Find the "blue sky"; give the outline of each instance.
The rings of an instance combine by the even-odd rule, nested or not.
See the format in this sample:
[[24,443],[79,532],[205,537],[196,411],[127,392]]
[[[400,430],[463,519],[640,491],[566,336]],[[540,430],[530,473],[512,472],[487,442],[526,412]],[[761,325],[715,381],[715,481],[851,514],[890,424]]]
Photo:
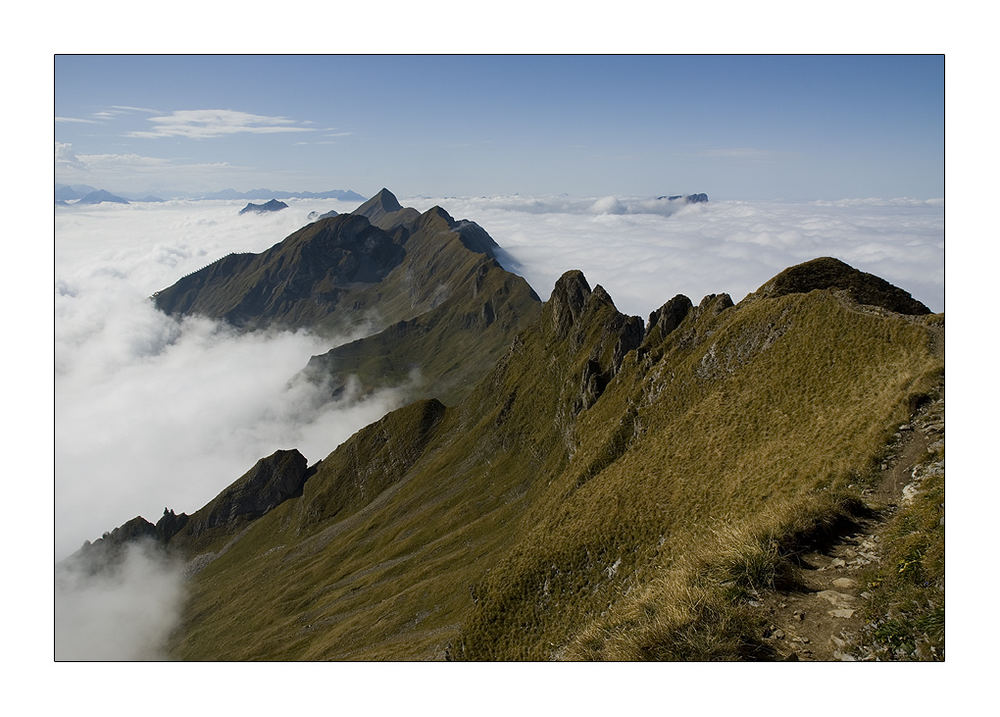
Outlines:
[[707,192],[713,199],[833,199],[849,197],[942,197],[944,177],[944,59],[937,56],[60,56],[55,57],[56,182],[89,184],[120,192],[198,192],[232,187],[242,190],[263,186],[283,190],[353,189],[367,196],[385,185],[400,195],[552,194],[653,196],[666,193]]

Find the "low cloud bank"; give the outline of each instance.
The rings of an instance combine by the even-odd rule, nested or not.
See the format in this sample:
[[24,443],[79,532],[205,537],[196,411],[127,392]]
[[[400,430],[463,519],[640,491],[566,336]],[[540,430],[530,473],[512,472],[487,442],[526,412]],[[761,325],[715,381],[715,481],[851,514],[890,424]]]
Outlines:
[[121,563],[94,572],[88,563],[74,561],[57,565],[55,587],[55,659],[60,660],[166,660],[163,646],[179,620],[184,597],[182,566],[167,559],[162,550],[148,542],[127,546]]
[[934,311],[944,311],[944,205],[941,199],[872,198],[806,202],[754,201],[712,201],[697,205],[640,198],[501,197],[405,199],[404,203],[424,210],[438,203],[457,218],[471,218],[484,227],[505,251],[510,268],[525,277],[542,298],[547,298],[556,280],[568,268],[582,269],[591,284],[603,284],[623,312],[644,317],[679,292],[696,301],[708,293],[728,292],[736,302],[787,266],[821,256],[833,256],[902,287]]
[[147,296],[230,251],[262,251],[305,224],[308,212],[340,203],[319,200],[297,203],[275,216],[239,217],[240,202],[173,202],[162,205],[100,207],[84,211],[56,212],[56,481],[55,485],[56,559],[66,557],[82,544],[140,514],[154,522],[166,507],[190,513],[202,506],[261,458],[280,448],[297,448],[313,463],[356,431],[406,400],[407,387],[383,391],[362,400],[350,392],[331,403],[324,387],[295,379],[310,357],[354,336],[329,341],[302,331],[239,333],[222,324],[198,317],[178,321],[155,310]]

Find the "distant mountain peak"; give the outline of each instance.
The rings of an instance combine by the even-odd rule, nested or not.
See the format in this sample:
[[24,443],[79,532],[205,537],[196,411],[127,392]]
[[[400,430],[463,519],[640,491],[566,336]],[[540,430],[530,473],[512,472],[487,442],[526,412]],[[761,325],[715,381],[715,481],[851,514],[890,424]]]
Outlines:
[[272,199],[264,204],[257,205],[259,204],[248,203],[239,213],[240,215],[248,213],[263,213],[277,211],[279,211],[289,206],[285,203],[276,199]]
[[382,188],[379,192],[353,211],[352,214],[366,217],[372,224],[384,230],[388,230],[411,221],[421,215],[416,209],[402,207],[393,193],[386,188]]
[[403,208],[393,193],[384,186],[370,201],[377,201],[379,206],[383,208],[386,211],[397,211]]
[[78,200],[77,204],[97,204],[105,202],[113,203],[128,204],[129,202],[120,196],[114,195],[105,190],[101,189],[89,193]]

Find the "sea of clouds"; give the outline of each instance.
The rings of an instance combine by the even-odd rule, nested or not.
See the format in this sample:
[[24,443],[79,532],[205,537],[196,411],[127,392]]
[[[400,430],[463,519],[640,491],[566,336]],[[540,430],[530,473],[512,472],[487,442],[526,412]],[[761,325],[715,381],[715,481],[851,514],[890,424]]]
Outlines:
[[309,210],[353,209],[332,201],[300,202],[272,215],[237,215],[244,202],[179,202],[59,208],[56,213],[55,278],[56,556],[62,559],[84,542],[140,514],[155,523],[165,507],[190,513],[199,508],[261,458],[280,448],[299,448],[311,463],[321,458],[351,434],[398,404],[402,393],[389,390],[361,402],[349,396],[335,403],[326,402],[321,388],[292,379],[313,354],[322,353],[343,340],[322,339],[305,331],[238,333],[223,324],[201,318],[177,320],[155,310],[148,296],[231,251],[263,251],[306,223]]
[[[233,251],[262,252],[308,222],[309,211],[351,211],[357,204],[325,200],[287,200],[291,208],[271,214],[238,216],[244,201],[177,201],[55,209],[55,531],[57,560],[138,514],[155,523],[165,507],[191,514],[263,457],[279,449],[298,448],[311,464],[326,455],[358,429],[408,400],[409,384],[362,399],[351,393],[331,403],[322,388],[293,379],[310,357],[354,336],[331,340],[302,331],[239,333],[221,323],[202,318],[172,319],[155,310],[147,297],[187,274]],[[623,312],[643,316],[682,292],[696,302],[705,294],[726,291],[737,301],[785,267],[818,256],[834,256],[905,288],[935,311],[943,311],[943,201],[869,199],[800,203],[724,201],[690,205],[647,198],[500,197],[401,197],[402,204],[425,210],[438,203],[454,217],[475,220],[501,245],[504,265],[525,277],[543,300],[564,270],[581,268],[592,285],[603,284]],[[56,582],[57,657],[72,659],[161,658],[160,645],[175,623],[183,598],[182,571],[153,551],[136,549],[116,574],[95,578],[63,571]]]
[[548,297],[557,278],[568,269],[581,269],[591,285],[602,284],[622,312],[645,317],[679,292],[696,302],[706,294],[726,292],[737,302],[786,267],[821,256],[833,256],[861,270],[873,273],[908,291],[934,311],[944,311],[944,201],[939,199],[875,198],[804,202],[760,201],[714,201],[695,204],[646,198],[598,197],[597,198],[510,196],[472,198],[415,197],[401,202],[424,210],[438,203],[456,218],[468,218],[482,225],[506,252],[508,267],[525,277],[543,300]]
[[[56,561],[139,514],[155,524],[165,508],[191,513],[205,504],[259,460],[279,449],[298,448],[310,463],[322,458],[353,433],[406,401],[409,384],[361,398],[351,391],[331,402],[324,388],[295,378],[310,357],[356,336],[329,339],[301,331],[237,332],[222,323],[202,318],[173,319],[155,310],[149,295],[232,251],[262,252],[308,222],[309,211],[351,211],[356,205],[327,200],[289,202],[290,208],[268,215],[238,215],[244,202],[213,201],[58,207],[55,219],[55,547]],[[130,549],[120,570],[93,575],[70,562],[56,566],[56,659],[163,659],[162,644],[176,624],[184,594],[182,567],[165,559],[161,552],[147,546]]]

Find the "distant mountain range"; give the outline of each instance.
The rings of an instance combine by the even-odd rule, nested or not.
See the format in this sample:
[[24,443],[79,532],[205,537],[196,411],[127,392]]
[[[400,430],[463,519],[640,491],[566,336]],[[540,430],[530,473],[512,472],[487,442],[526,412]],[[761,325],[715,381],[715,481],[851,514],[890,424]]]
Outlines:
[[196,660],[731,660],[940,659],[944,649],[944,320],[899,287],[826,256],[784,269],[736,305],[726,293],[671,298],[646,319],[619,313],[607,291],[576,270],[565,271],[543,303],[526,282],[497,263],[497,244],[475,222],[454,219],[440,206],[419,213],[384,189],[352,212],[308,224],[260,254],[230,254],[153,295],[155,306],[170,315],[206,315],[242,329],[301,328],[333,334],[373,321],[376,333],[309,359],[305,374],[334,391],[353,375],[365,390],[418,376],[410,402],[359,431],[312,466],[295,448],[267,455],[191,516],[166,510],[156,524],[137,516],[69,558],[93,570],[114,570],[126,544],[145,539],[186,565],[188,602],[168,648],[173,658]]
[[104,190],[96,190],[85,195],[76,202],[76,204],[98,204],[106,202],[113,203],[128,204],[129,201],[119,196],[110,193]]

